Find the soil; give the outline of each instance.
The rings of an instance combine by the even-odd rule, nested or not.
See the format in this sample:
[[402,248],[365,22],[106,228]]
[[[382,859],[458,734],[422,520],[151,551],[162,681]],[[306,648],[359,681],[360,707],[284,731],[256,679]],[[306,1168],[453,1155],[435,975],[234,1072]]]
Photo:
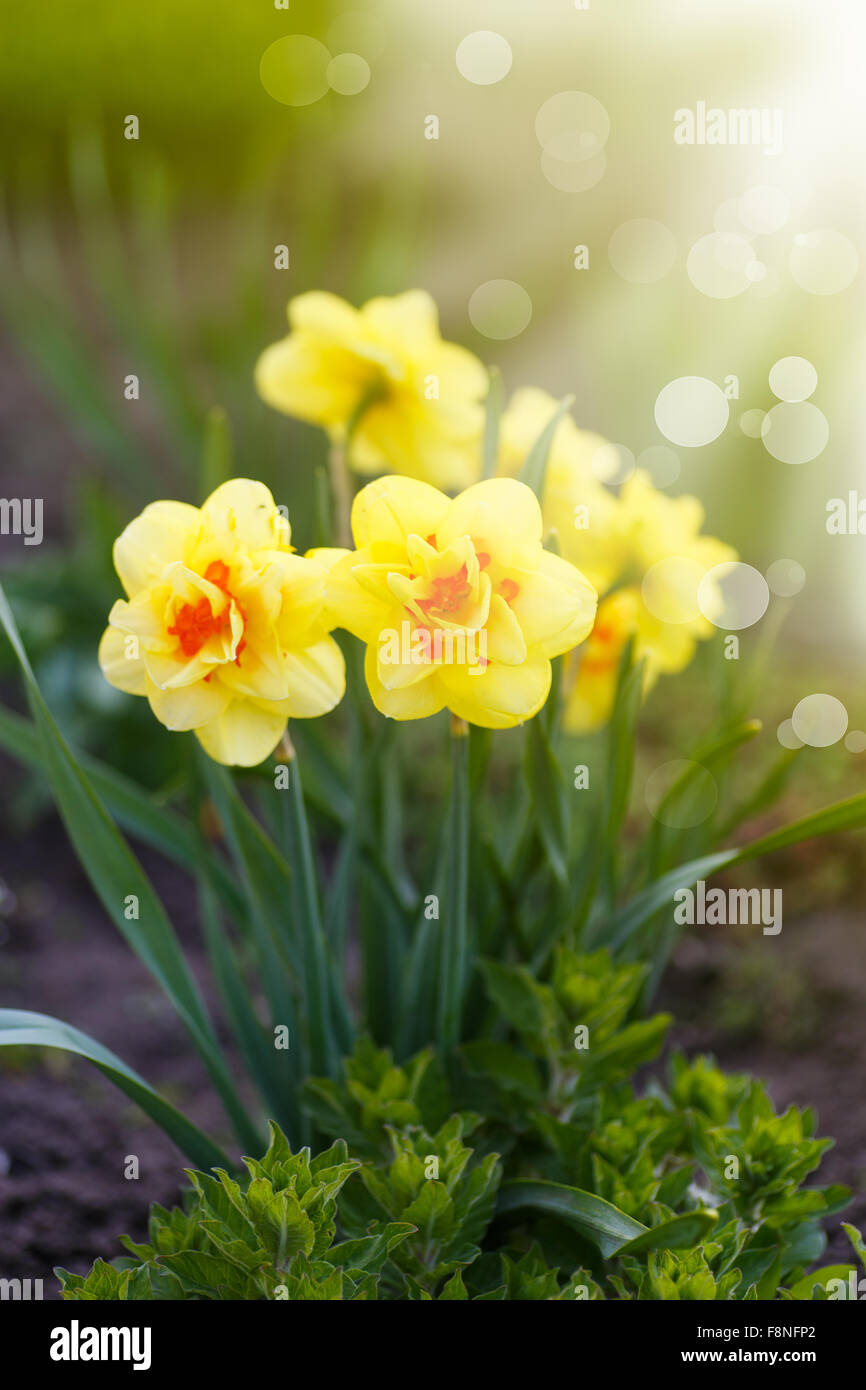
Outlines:
[[[121,1231],[145,1239],[147,1208],[155,1200],[170,1206],[178,1200],[184,1160],[172,1143],[87,1062],[61,1054],[23,1050],[0,1073],[0,1277],[42,1278],[45,1298],[59,1297],[54,1265],[84,1273],[95,1258],[121,1254],[116,1238]],[[731,973],[740,958],[731,938],[694,936],[683,942],[659,1002],[679,1020],[672,1039],[689,1052],[711,1051],[726,1069],[750,1071],[766,1080],[776,1105],[817,1105],[820,1133],[837,1140],[820,1169],[821,1182],[841,1181],[855,1189],[855,1199],[842,1219],[866,1225],[866,1113],[862,1093],[862,1058],[866,1052],[866,957],[859,947],[859,923],[841,917],[786,926],[785,989],[774,989],[778,939],[747,946],[761,957],[750,985],[753,1016],[738,1019],[735,1030],[720,1023],[720,1005],[731,996]],[[4,895],[0,902],[0,1005],[46,1012],[72,1023],[109,1046],[222,1143],[230,1143],[221,1109],[174,1013],[97,904],[57,820],[48,817],[34,833],[13,842],[5,835]],[[140,852],[174,920],[192,968],[208,992],[186,875],[157,857]],[[830,1256],[849,1258],[847,1242],[835,1217],[831,1224]],[[134,1153],[140,1162],[137,1181],[123,1176],[127,1158]]]

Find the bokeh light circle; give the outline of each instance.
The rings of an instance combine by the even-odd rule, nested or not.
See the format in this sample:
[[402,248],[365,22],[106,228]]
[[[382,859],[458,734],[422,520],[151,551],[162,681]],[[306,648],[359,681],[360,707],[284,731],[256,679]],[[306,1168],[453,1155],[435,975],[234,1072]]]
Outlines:
[[467,35],[459,44],[456,51],[457,68],[466,80],[476,85],[492,85],[502,80],[512,68],[513,56],[510,44],[501,34],[488,30],[480,30]]
[[823,296],[836,294],[848,288],[856,276],[859,266],[859,256],[853,243],[843,234],[825,228],[796,236],[789,257],[789,268],[793,279],[805,292]]
[[799,402],[805,400],[814,393],[818,383],[818,375],[814,366],[808,360],[798,356],[790,356],[778,360],[771,369],[769,375],[769,385],[774,394],[781,400],[789,402]]
[[740,561],[729,561],[712,567],[703,577],[698,588],[698,604],[702,613],[714,626],[727,631],[738,631],[752,626],[764,616],[770,601],[770,591],[764,576],[754,567]]
[[767,185],[761,185],[749,189],[739,200],[737,207],[738,217],[743,226],[755,235],[769,235],[781,229],[788,221],[790,214],[790,198],[781,188]]
[[631,450],[624,445],[607,441],[595,450],[591,462],[592,471],[596,478],[610,486],[619,486],[635,471],[635,457]]
[[751,438],[757,439],[761,438],[762,427],[765,416],[765,411],[758,409],[750,409],[741,414],[739,422],[740,428],[745,435]]
[[659,488],[667,487],[679,478],[681,471],[681,463],[677,453],[665,445],[652,445],[640,452],[636,466],[649,472],[653,485]]
[[793,730],[802,743],[815,747],[828,747],[842,739],[848,727],[848,715],[844,705],[836,698],[826,693],[816,693],[805,697],[795,707],[791,719]]
[[342,53],[332,59],[327,69],[327,76],[330,87],[340,95],[356,95],[365,89],[369,83],[371,74],[369,64],[362,56],[352,53]]
[[655,402],[654,415],[659,430],[671,443],[683,447],[700,447],[714,441],[725,430],[729,417],[729,407],[727,399],[719,387],[707,378],[689,376],[675,379],[662,389]]
[[[712,815],[718,803],[718,788],[715,778],[704,765],[685,759],[675,759],[659,766],[647,778],[644,791],[646,804],[654,818],[666,826],[676,829],[688,829],[703,823]],[[682,783],[681,790],[666,803],[666,797],[678,783]]]
[[804,746],[803,741],[799,738],[794,730],[792,721],[790,718],[781,722],[777,729],[777,738],[779,743],[784,747],[791,750],[798,749]]
[[573,193],[588,191],[602,180],[607,168],[607,159],[604,151],[590,159],[579,161],[562,160],[551,155],[550,151],[544,150],[541,157],[541,167],[545,177],[550,184],[561,191]]
[[329,91],[328,69],[331,62],[331,54],[323,44],[313,37],[294,34],[280,37],[266,49],[261,58],[259,74],[261,83],[268,95],[282,104],[296,107],[310,105],[323,97]]
[[569,162],[582,162],[590,159],[602,152],[610,133],[610,118],[604,106],[591,94],[580,91],[563,91],[548,99],[538,111],[535,124],[536,136],[544,151],[554,160]]
[[754,250],[749,241],[735,233],[715,232],[698,240],[690,249],[687,260],[687,273],[693,285],[703,294],[711,298],[724,299],[735,297],[748,289],[751,283],[748,268],[756,263]]
[[676,258],[677,247],[673,234],[667,226],[653,219],[639,218],[622,223],[611,236],[608,247],[608,256],[615,271],[623,279],[631,283],[642,284],[654,283],[664,277],[671,269]]
[[769,410],[762,424],[762,439],[764,446],[773,457],[782,462],[793,465],[800,465],[812,461],[822,453],[829,439],[829,423],[821,411],[809,401],[793,402],[783,401]]
[[674,555],[665,558],[650,566],[643,576],[640,594],[647,609],[662,622],[678,625],[694,622],[700,615],[697,594],[705,570],[698,562],[688,557]]
[[849,752],[856,753],[861,753],[866,751],[866,733],[859,730],[852,730],[847,733],[844,742],[846,748]]
[[767,570],[766,575],[767,582],[772,593],[780,597],[793,597],[801,591],[805,583],[806,575],[804,568],[797,561],[786,558],[782,558],[771,563]]
[[471,322],[478,332],[491,339],[506,340],[515,337],[526,328],[532,318],[532,302],[526,290],[514,281],[503,279],[496,279],[484,283],[476,288],[469,301],[468,311]]

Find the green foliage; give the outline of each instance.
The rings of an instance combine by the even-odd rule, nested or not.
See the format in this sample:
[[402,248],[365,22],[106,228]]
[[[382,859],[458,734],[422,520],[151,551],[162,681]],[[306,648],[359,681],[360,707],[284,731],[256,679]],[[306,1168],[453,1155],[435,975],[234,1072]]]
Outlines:
[[[813,1114],[791,1107],[779,1116],[759,1082],[722,1073],[711,1058],[671,1054],[665,1073],[636,1088],[633,1070],[658,1051],[663,1030],[635,1043],[629,1012],[644,977],[641,968],[615,965],[603,950],[584,957],[566,951],[557,959],[550,987],[539,986],[518,969],[487,969],[488,982],[511,1025],[507,1040],[465,1047],[446,1072],[428,1048],[401,1065],[364,1036],[338,1078],[314,1078],[305,1088],[305,1102],[317,1129],[342,1136],[314,1159],[307,1148],[294,1154],[281,1130],[272,1123],[270,1148],[261,1160],[247,1159],[244,1179],[221,1168],[193,1172],[182,1209],[153,1208],[147,1244],[122,1239],[128,1254],[109,1264],[99,1260],[86,1277],[58,1271],[66,1299],[353,1299],[525,1301],[827,1298],[854,1266],[830,1266],[807,1273],[825,1248],[821,1220],[846,1205],[846,1188],[803,1186],[830,1141],[815,1139]],[[574,1019],[587,1020],[600,1053],[591,1065],[573,1059],[568,1044]],[[480,1115],[461,1107],[479,1095],[493,1100]],[[865,1268],[866,1245],[853,1227],[845,1227]]]
[[183,1208],[169,1212],[157,1205],[152,1208],[148,1244],[138,1244],[122,1237],[131,1259],[120,1258],[111,1266],[99,1260],[85,1278],[58,1269],[65,1300],[203,1299],[348,1300],[376,1298],[381,1268],[414,1229],[409,1223],[375,1223],[360,1237],[335,1244],[337,1200],[343,1186],[358,1167],[341,1140],[312,1160],[308,1148],[294,1155],[282,1131],[272,1123],[270,1148],[261,1160],[245,1159],[250,1177],[242,1184],[222,1169],[188,1172],[193,1185]]

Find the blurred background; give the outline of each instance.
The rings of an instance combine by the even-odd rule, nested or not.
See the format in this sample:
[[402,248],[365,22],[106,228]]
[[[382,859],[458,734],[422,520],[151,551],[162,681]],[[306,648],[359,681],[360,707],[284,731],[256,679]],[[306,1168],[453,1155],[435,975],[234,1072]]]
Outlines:
[[[439,301],[443,332],[502,370],[509,392],[527,383],[575,397],[575,419],[619,445],[623,470],[646,465],[669,494],[697,493],[707,509],[707,531],[734,544],[747,564],[778,576],[766,618],[740,635],[743,666],[752,672],[747,713],[763,720],[755,763],[779,754],[777,730],[803,696],[826,692],[847,707],[848,739],[803,751],[781,815],[802,813],[862,787],[866,720],[862,536],[827,534],[827,502],[865,487],[863,398],[866,98],[862,77],[866,8],[854,0],[476,0],[250,3],[227,0],[152,0],[144,7],[94,0],[47,0],[4,16],[0,60],[0,324],[0,496],[44,498],[46,539],[37,547],[0,535],[0,571],[48,700],[71,739],[170,798],[180,755],[144,706],[109,689],[95,665],[96,644],[117,589],[110,544],[125,522],[156,496],[202,500],[213,411],[226,412],[238,472],[261,478],[290,506],[297,545],[312,541],[312,469],[324,459],[324,437],[267,409],[255,395],[251,371],[261,348],[284,333],[288,298],[321,287],[354,301],[423,286]],[[705,1045],[774,1079],[776,1099],[830,1097],[823,1132],[849,1129],[838,1178],[866,1171],[866,1129],[858,1114],[857,1038],[863,1039],[862,842],[850,836],[790,858],[780,869],[806,928],[784,959],[765,942],[687,941],[671,985],[689,1044]],[[48,809],[46,787],[4,761],[2,1001],[67,1015],[71,978],[82,1003],[74,1019],[156,1078],[172,1052],[151,994],[100,924],[100,958],[88,953],[94,908]],[[714,642],[683,677],[661,681],[648,702],[641,754],[643,774],[712,726],[722,657]],[[673,423],[655,411],[663,387],[696,376],[727,396],[728,423],[714,434],[688,392]],[[702,140],[702,112],[757,112],[759,141]],[[54,992],[39,942],[59,932],[71,948]],[[51,1142],[38,1130],[16,1141],[37,1183]],[[5,704],[21,707],[5,643],[0,665]],[[120,1010],[113,1021],[99,1013],[109,979]],[[22,1114],[26,1076],[0,1115]],[[175,1160],[166,1149],[151,1193],[167,1182]],[[66,1220],[73,1181],[58,1178]],[[128,375],[139,378],[139,399],[124,398]],[[288,247],[288,269],[275,269],[276,247]],[[695,144],[676,140],[694,117]],[[20,1245],[42,1256],[28,1226]],[[141,1040],[153,1022],[155,1057]]]

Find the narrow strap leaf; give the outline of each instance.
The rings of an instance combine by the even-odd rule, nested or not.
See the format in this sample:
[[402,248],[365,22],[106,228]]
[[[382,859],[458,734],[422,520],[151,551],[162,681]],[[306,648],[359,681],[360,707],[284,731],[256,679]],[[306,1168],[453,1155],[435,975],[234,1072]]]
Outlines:
[[85,1057],[144,1110],[164,1131],[193,1163],[200,1168],[225,1167],[230,1169],[234,1166],[221,1149],[206,1135],[189,1121],[123,1061],[103,1045],[71,1026],[50,1016],[28,1011],[0,1009],[0,1047],[34,1046],[52,1048]]

